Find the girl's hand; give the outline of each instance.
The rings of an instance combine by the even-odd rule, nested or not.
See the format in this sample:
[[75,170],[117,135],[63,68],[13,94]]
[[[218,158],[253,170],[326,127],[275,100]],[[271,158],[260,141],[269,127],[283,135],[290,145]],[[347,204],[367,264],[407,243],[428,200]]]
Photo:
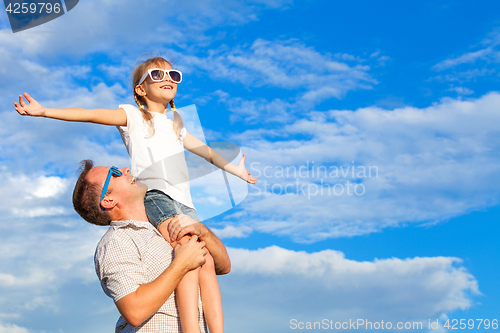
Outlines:
[[43,107],[34,99],[28,94],[24,92],[24,97],[25,97],[28,103],[28,104],[25,103],[22,95],[19,95],[19,105],[16,101],[15,103],[14,101],[15,109],[20,115],[27,116],[25,115],[34,116],[45,116],[46,111],[44,107]]
[[255,184],[255,183],[258,179],[254,177],[250,176],[250,174],[246,169],[244,165],[244,162],[246,158],[246,156],[244,153],[242,158],[236,167],[236,171],[235,175],[247,182],[251,184]]

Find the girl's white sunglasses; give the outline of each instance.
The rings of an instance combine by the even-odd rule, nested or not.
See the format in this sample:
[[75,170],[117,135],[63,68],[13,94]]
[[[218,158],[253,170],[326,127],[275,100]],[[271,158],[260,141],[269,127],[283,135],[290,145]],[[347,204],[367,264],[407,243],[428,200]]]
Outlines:
[[176,83],[180,83],[182,80],[182,74],[180,71],[172,69],[168,70],[166,70],[158,68],[151,68],[153,69],[148,69],[146,73],[142,76],[138,84],[140,85],[146,78],[149,74],[150,79],[154,82],[159,82],[164,80],[165,79],[165,75],[169,75],[168,76],[172,82]]

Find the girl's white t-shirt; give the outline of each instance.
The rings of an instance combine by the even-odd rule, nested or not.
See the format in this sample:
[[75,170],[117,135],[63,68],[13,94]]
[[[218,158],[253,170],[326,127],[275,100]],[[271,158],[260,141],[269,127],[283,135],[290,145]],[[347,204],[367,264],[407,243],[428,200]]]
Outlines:
[[125,110],[127,117],[127,126],[117,126],[127,150],[131,160],[131,173],[138,180],[147,185],[149,190],[154,189],[163,191],[173,199],[189,207],[194,208],[190,192],[189,175],[184,153],[183,139],[187,132],[184,127],[181,132],[181,141],[177,137],[173,128],[173,121],[163,114],[152,112],[155,131],[154,136],[150,134],[149,126],[143,118],[140,110],[132,105],[118,105]]

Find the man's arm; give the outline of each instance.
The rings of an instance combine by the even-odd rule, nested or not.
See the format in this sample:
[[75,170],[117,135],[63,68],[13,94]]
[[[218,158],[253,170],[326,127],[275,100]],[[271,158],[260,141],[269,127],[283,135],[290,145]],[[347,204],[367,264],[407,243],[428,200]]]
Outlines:
[[197,242],[198,237],[194,236],[187,243],[182,246],[176,246],[175,251],[175,257],[170,266],[154,280],[146,284],[141,285],[137,290],[123,297],[115,303],[120,313],[129,324],[133,326],[138,326],[155,313],[166,301],[175,289],[182,278],[187,272],[200,266],[206,262],[204,257],[208,252],[204,241]]
[[196,235],[201,241],[205,242],[206,247],[212,256],[214,260],[216,274],[221,275],[229,273],[231,269],[231,263],[226,249],[222,242],[203,224],[198,222],[190,224],[189,219],[195,222],[192,218],[186,215],[178,215],[179,218],[171,221],[168,225],[169,234],[171,239],[175,240],[179,240],[187,234]]

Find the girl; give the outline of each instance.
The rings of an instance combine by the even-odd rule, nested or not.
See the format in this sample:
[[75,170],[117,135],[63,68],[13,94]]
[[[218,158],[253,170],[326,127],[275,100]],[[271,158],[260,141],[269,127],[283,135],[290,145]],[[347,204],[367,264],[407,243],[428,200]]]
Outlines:
[[[190,237],[186,236],[179,240],[172,238],[179,233],[168,228],[169,222],[175,215],[186,214],[199,221],[190,196],[188,171],[184,155],[184,148],[211,162],[216,166],[254,185],[257,178],[251,177],[244,165],[245,154],[237,166],[230,163],[202,142],[186,131],[180,116],[176,111],[174,102],[177,86],[182,80],[182,72],[173,69],[168,61],[160,57],[153,57],[137,66],[133,72],[132,86],[137,107],[130,105],[121,105],[116,109],[89,109],[73,108],[59,109],[43,107],[27,93],[23,93],[28,103],[24,102],[23,96],[19,95],[19,104],[14,102],[16,111],[21,115],[40,116],[68,121],[87,122],[117,126],[131,159],[131,173],[148,186],[145,201],[146,211],[150,222],[154,224],[165,238],[174,248],[177,243],[184,244]],[[213,260],[208,253],[206,263],[200,268],[185,275],[176,290],[182,329],[185,333],[200,333],[198,313],[198,284],[203,302],[203,309],[210,333],[223,333],[222,305],[219,286],[216,278]],[[169,103],[174,114],[174,121],[165,116]]]

